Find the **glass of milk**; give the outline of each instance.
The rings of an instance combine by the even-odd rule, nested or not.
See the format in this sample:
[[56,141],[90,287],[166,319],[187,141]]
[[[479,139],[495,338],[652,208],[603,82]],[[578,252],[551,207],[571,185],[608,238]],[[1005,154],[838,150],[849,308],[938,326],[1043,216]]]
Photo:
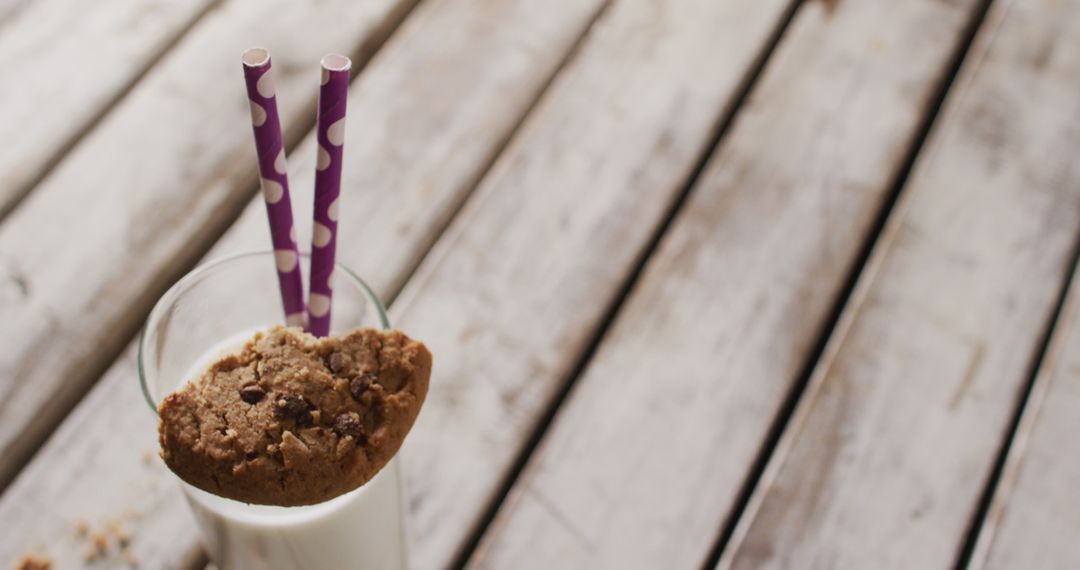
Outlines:
[[[316,505],[297,507],[252,505],[216,496],[188,485],[177,478],[199,524],[211,559],[223,570],[334,569],[395,570],[406,567],[402,485],[398,458],[394,458],[372,480],[354,491]],[[154,413],[161,400],[186,382],[197,379],[208,366],[223,354],[237,349],[256,332],[284,322],[273,251],[233,255],[196,268],[167,291],[154,307],[140,337],[138,363],[141,388]],[[390,328],[385,308],[368,286],[350,270],[338,263],[331,278],[333,297],[332,335],[357,327]],[[301,262],[303,274],[307,276],[309,258],[303,254]]]

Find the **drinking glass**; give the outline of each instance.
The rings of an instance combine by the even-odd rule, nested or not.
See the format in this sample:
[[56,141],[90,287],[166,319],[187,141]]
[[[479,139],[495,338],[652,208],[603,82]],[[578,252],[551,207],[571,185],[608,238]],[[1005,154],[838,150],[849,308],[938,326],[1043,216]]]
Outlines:
[[[291,570],[299,568],[396,570],[406,567],[402,485],[398,458],[394,458],[371,480],[356,490],[316,505],[293,507],[252,505],[213,495],[177,479],[195,516],[211,559],[223,570]],[[284,322],[273,251],[262,251],[238,254],[207,263],[191,271],[164,294],[152,310],[140,337],[138,359],[139,378],[145,398],[155,414],[162,399],[199,375],[223,353],[240,348],[255,332]],[[357,327],[390,328],[384,306],[362,279],[339,263],[332,274],[333,304],[332,335]],[[301,255],[302,271],[307,274],[310,257]]]

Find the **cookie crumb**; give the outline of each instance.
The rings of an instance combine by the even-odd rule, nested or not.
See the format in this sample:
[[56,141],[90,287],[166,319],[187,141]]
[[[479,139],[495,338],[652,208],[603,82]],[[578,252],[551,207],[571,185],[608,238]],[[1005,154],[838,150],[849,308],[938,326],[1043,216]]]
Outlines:
[[89,526],[85,519],[76,519],[75,526],[75,536],[80,538],[84,537],[88,534],[89,530]]
[[91,535],[91,546],[98,556],[103,555],[107,552],[109,544],[108,538],[104,533],[96,532]]
[[146,465],[152,465],[154,460],[155,452],[147,450],[142,453],[142,462]]
[[29,553],[24,555],[12,566],[13,570],[51,570],[53,566],[52,558],[42,555]]
[[130,544],[130,537],[123,527],[121,522],[116,519],[109,519],[106,523],[106,528],[108,532],[120,547],[124,548]]

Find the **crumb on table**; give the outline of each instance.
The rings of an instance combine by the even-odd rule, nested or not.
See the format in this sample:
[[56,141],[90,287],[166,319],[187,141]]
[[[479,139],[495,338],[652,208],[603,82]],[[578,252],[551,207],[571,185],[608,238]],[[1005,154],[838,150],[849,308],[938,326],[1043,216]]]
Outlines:
[[13,565],[13,570],[50,570],[53,566],[52,560],[47,556],[36,554],[25,554]]

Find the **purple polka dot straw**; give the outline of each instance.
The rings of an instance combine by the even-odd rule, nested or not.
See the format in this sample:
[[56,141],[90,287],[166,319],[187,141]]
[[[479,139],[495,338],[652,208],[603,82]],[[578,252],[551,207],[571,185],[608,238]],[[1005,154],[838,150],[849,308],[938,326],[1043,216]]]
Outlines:
[[315,183],[314,212],[310,274],[310,296],[308,305],[309,331],[317,337],[329,335],[331,320],[332,282],[335,259],[338,207],[341,179],[347,94],[351,61],[345,56],[332,54],[322,58],[322,83],[319,94],[316,128],[318,145]]
[[244,75],[250,106],[262,189],[265,200],[283,304],[287,324],[291,326],[304,326],[306,317],[300,261],[293,225],[293,217],[287,177],[282,133],[276,102],[276,97],[271,71],[271,59],[266,49],[254,48],[244,52],[242,56]]

